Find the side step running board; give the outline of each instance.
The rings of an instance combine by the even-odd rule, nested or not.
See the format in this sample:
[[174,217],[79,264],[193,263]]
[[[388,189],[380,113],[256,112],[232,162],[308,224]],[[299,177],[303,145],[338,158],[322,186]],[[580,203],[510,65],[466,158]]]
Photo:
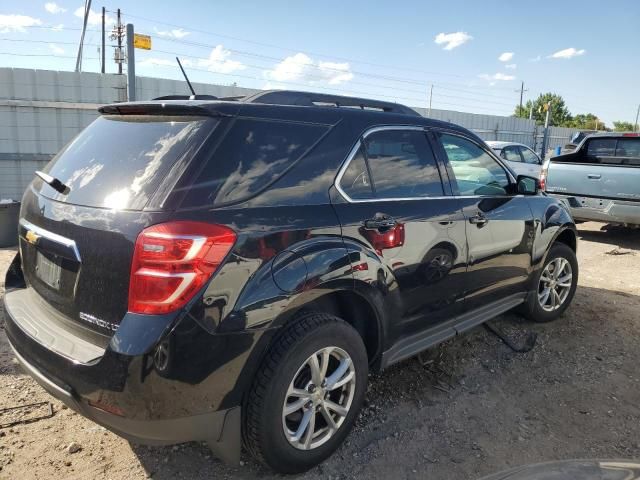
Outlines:
[[472,311],[460,315],[443,323],[437,325],[425,331],[400,340],[382,355],[381,368],[385,368],[393,364],[415,355],[422,351],[464,332],[489,320],[523,303],[527,297],[526,293],[515,294]]

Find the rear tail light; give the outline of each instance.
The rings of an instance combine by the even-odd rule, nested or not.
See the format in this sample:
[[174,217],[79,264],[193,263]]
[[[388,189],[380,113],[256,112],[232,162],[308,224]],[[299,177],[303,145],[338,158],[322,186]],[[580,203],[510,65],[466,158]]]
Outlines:
[[541,171],[539,179],[539,190],[544,191],[545,191],[546,187],[547,175],[550,161],[548,160],[546,161],[545,161],[541,170]]
[[136,241],[131,270],[128,307],[129,312],[148,314],[162,314],[178,310],[188,303],[199,289],[209,280],[233,246],[237,237],[232,230],[225,226],[187,221],[180,221],[156,225],[147,228],[140,233]]

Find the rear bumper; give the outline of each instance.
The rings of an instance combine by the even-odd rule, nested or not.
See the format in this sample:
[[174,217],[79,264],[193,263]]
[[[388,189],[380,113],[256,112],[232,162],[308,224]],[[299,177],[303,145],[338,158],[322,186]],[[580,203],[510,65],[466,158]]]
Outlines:
[[562,195],[551,193],[548,195],[558,198],[568,205],[574,219],[582,221],[593,221],[622,224],[640,225],[640,202],[589,197]]
[[237,428],[233,423],[238,423],[240,412],[240,407],[187,417],[161,420],[135,420],[112,414],[98,408],[93,407],[77,396],[69,385],[61,385],[53,381],[16,351],[15,347],[10,343],[14,354],[23,369],[51,395],[61,401],[71,409],[124,438],[135,443],[150,445],[164,445],[185,442],[195,440],[205,440],[217,443],[221,441],[226,427],[228,436],[230,429]]
[[[189,314],[168,329],[135,328],[122,324],[106,346],[96,346],[91,350],[68,329],[35,303],[25,308],[24,289],[17,289],[4,294],[5,332],[16,357],[25,370],[49,393],[82,415],[131,441],[142,444],[159,445],[196,441],[207,441],[220,458],[233,461],[239,457],[240,447],[241,398],[246,387],[244,380],[252,377],[244,372],[263,332],[237,332],[232,335],[207,333]],[[144,337],[151,346],[143,351],[125,334],[131,337]],[[162,344],[167,359],[161,368],[156,361],[157,347]],[[85,358],[87,362],[72,358],[72,354]]]

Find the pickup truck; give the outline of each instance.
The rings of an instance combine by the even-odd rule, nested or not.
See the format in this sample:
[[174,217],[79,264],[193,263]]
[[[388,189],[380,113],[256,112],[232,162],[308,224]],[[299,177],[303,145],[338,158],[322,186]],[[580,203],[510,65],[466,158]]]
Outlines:
[[575,220],[582,221],[597,221],[628,226],[640,227],[640,133],[608,133],[591,135],[583,139],[574,151],[551,158],[544,163],[541,179],[541,183],[547,194],[563,200],[570,208]]

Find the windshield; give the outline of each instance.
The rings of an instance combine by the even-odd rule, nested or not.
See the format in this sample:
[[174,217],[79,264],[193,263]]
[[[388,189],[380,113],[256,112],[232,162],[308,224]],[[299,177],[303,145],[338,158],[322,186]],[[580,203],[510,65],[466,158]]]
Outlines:
[[202,117],[184,116],[125,116],[114,115],[100,117],[84,130],[47,165],[45,172],[61,181],[69,188],[68,194],[62,194],[43,182],[35,180],[34,184],[43,195],[62,202],[94,207],[137,210],[144,208],[165,178],[175,178],[183,171],[191,152],[201,144],[206,134],[212,128],[202,128],[205,123],[215,125],[216,121]]

